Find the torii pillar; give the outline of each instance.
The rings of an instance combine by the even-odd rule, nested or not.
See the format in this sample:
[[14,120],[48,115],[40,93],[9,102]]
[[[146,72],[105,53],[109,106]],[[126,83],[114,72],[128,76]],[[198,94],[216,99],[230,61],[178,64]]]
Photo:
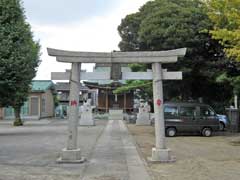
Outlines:
[[70,110],[68,126],[68,134],[67,147],[62,152],[59,162],[83,162],[85,158],[81,157],[81,152],[77,145],[78,114],[79,92],[80,75],[82,80],[90,80],[94,79],[109,80],[111,76],[109,72],[95,72],[91,73],[83,72],[80,73],[81,63],[145,63],[152,64],[152,72],[122,72],[122,80],[133,79],[153,79],[154,110],[155,114],[155,137],[156,141],[155,146],[152,150],[152,156],[149,160],[156,162],[169,162],[174,161],[170,153],[170,149],[166,148],[165,135],[165,127],[163,103],[163,93],[162,80],[173,79],[182,79],[182,72],[168,72],[162,70],[162,63],[176,63],[179,56],[184,56],[186,52],[186,48],[167,51],[134,52],[117,52],[107,53],[85,52],[76,52],[52,49],[48,48],[48,54],[51,56],[55,56],[58,62],[72,63],[72,68],[71,73],[58,73],[52,74],[55,76],[55,80],[68,80],[70,77]]
[[154,63],[152,64],[153,78],[153,98],[154,106],[155,126],[155,146],[152,150],[152,157],[149,159],[152,161],[169,162],[174,161],[174,159],[171,155],[170,153],[170,149],[166,148],[165,135],[165,123],[164,116],[163,97],[163,84],[162,86],[163,74],[162,67],[161,63]]
[[57,162],[62,163],[81,163],[85,161],[85,158],[81,156],[81,152],[80,147],[79,149],[77,145],[78,137],[78,125],[79,121],[78,117],[79,111],[79,103],[80,83],[80,79],[81,63],[74,62],[72,65],[70,76],[70,85],[69,106],[69,111],[68,126],[68,130],[67,147],[62,150],[62,153],[60,157],[57,161]]

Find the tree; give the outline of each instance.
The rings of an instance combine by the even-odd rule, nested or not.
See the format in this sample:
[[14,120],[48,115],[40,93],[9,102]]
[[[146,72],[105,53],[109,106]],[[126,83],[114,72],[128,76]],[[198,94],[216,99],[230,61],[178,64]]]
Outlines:
[[[125,84],[123,86],[119,87],[115,90],[112,92],[115,94],[120,94],[124,92],[128,92],[130,90],[136,90],[135,92],[135,96],[139,99],[144,99],[148,101],[151,101],[153,93],[152,85],[152,81],[148,80],[127,80]],[[129,64],[129,66],[133,72],[145,72],[147,69],[147,65],[145,64],[139,64],[135,63],[133,64]]]
[[[168,81],[164,83],[164,87],[165,99],[170,100],[174,99],[189,100],[189,98],[196,99],[202,96],[206,103],[216,104],[216,102],[220,102],[221,104],[228,102],[231,97],[231,94],[228,87],[222,86],[215,81],[216,78],[223,70],[229,72],[239,72],[238,65],[234,62],[230,61],[225,58],[222,45],[218,43],[218,41],[211,38],[208,31],[212,29],[213,25],[207,14],[207,10],[205,4],[199,0],[154,0],[146,3],[137,13],[128,15],[123,19],[118,29],[120,35],[122,39],[119,46],[122,51],[157,51],[174,49],[178,48],[187,47],[187,55],[174,64],[165,65],[163,66],[169,70],[178,70],[183,71],[183,81]],[[132,87],[130,83],[126,85]],[[151,68],[148,64],[147,68]]]
[[[208,12],[209,17],[213,23],[214,25],[213,30],[210,31],[211,37],[217,40],[224,46],[226,55],[233,60],[240,62],[240,1],[238,0],[209,0],[205,2],[207,2]],[[217,77],[217,82],[220,83],[225,84],[227,81],[231,87],[232,85],[233,91],[233,93],[235,101],[235,107],[237,107],[237,97],[240,93],[240,88],[239,90],[240,84],[240,78],[239,73],[235,74],[232,76],[228,74],[224,71],[223,73],[218,76],[220,77]]]
[[39,56],[39,52],[40,48],[39,43],[34,41],[32,33],[30,29],[30,25],[26,21],[23,8],[20,0],[1,0],[0,5],[0,69],[0,107],[11,106],[15,109],[15,118],[14,125],[23,125],[20,116],[20,109],[27,97],[31,87],[30,87],[32,79],[34,78],[36,73],[36,69],[40,63]]
[[208,14],[210,18],[214,24],[214,28],[210,32],[213,38],[217,40],[225,47],[225,51],[228,56],[239,61],[240,61],[240,0],[208,0],[207,2],[208,10]]

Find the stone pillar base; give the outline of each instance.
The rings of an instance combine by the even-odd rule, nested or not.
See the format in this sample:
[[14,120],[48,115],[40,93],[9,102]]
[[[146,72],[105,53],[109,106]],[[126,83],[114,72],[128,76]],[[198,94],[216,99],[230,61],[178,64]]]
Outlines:
[[137,115],[136,125],[151,125],[150,117],[150,113],[145,109],[145,111],[144,111],[140,109],[138,110],[140,111]]
[[151,125],[151,122],[149,117],[151,116],[148,114],[138,114],[137,120],[136,121],[136,125],[141,125],[139,126],[144,125]]
[[142,121],[136,120],[136,125],[139,126],[150,126],[151,125],[151,121],[150,120],[146,120]]
[[79,149],[69,150],[68,151],[65,147],[62,151],[60,158],[57,159],[57,163],[83,163],[86,159],[83,157],[81,157],[81,150]]
[[95,126],[95,121],[94,120],[90,120],[88,121],[81,121],[79,122],[80,126]]
[[109,120],[123,120],[123,110],[116,110],[110,109],[109,112]]
[[93,117],[93,114],[90,112],[85,112],[81,114],[81,117],[79,121],[79,125],[82,126],[95,126],[95,121]]
[[171,155],[171,150],[169,149],[160,149],[152,148],[152,157],[148,158],[150,160],[148,161],[154,162],[158,163],[156,162],[164,163],[175,162],[176,160],[176,158],[172,156]]
[[79,124],[81,126],[95,126],[95,120],[93,119],[80,119]]

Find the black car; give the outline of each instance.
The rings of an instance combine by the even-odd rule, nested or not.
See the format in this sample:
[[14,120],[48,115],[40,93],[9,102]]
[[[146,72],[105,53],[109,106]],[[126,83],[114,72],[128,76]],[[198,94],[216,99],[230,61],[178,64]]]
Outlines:
[[211,136],[213,131],[219,131],[219,120],[216,113],[215,112],[209,105],[200,103],[193,103],[171,102],[167,102],[165,103],[164,104],[164,112],[165,122],[166,136],[172,137],[174,136],[179,132],[184,132],[189,133],[194,132],[198,132],[207,137]]

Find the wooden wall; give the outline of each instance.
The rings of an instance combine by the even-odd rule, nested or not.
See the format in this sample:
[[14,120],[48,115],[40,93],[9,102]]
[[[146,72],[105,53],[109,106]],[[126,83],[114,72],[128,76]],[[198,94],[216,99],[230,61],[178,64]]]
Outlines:
[[[108,103],[108,109],[110,109],[117,105],[120,109],[124,109],[124,94],[119,94],[117,97],[117,102],[115,102],[115,95],[111,92],[113,91],[108,91],[106,94],[106,90],[99,90],[98,99],[98,109],[101,110],[106,110],[106,100],[108,100],[107,105]],[[134,99],[133,92],[128,92],[130,93],[126,93],[126,99],[125,108],[128,110],[132,110],[133,108],[133,101]],[[106,99],[106,95],[108,94],[108,96]]]

